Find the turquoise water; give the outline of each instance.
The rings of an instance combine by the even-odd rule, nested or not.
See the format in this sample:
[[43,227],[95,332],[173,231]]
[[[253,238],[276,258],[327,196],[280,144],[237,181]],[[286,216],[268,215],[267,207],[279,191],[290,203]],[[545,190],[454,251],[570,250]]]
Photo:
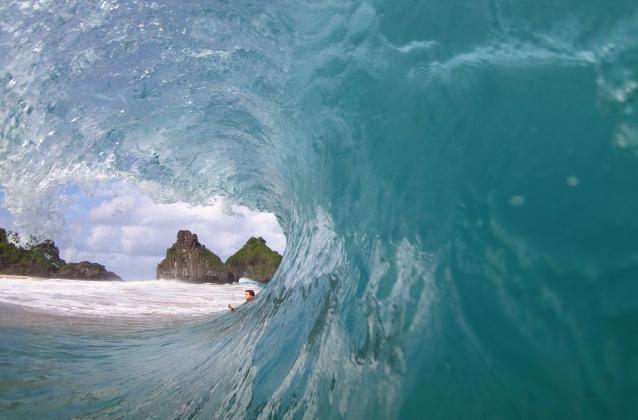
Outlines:
[[54,198],[70,183],[89,189],[115,178],[134,182],[155,200],[198,203],[220,194],[250,207],[275,213],[286,233],[288,246],[279,273],[249,309],[177,325],[130,325],[116,320],[77,326],[23,322],[3,308],[0,332],[0,412],[3,417],[324,418],[634,418],[638,410],[638,245],[638,195],[635,188],[638,171],[638,6],[632,1],[285,2],[120,2],[112,0],[93,5],[82,2],[4,2],[0,7],[0,182],[19,225],[45,236],[60,223],[64,205]]

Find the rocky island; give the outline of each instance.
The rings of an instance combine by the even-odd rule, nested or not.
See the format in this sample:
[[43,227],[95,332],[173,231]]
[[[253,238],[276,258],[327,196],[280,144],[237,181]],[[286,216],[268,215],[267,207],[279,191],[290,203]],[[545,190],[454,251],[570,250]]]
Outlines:
[[204,283],[231,283],[237,280],[231,273],[227,271],[224,264],[219,257],[205,247],[204,245],[200,244],[196,235],[187,230],[180,230],[177,235],[177,241],[166,252],[166,256],[157,267],[156,274],[157,279],[174,279],[193,282]]
[[46,240],[38,244],[25,248],[19,247],[10,241],[5,229],[0,228],[0,274],[29,276],[34,277],[88,280],[122,280],[118,275],[108,270],[101,264],[85,261],[78,263],[68,263],[59,257],[59,251],[52,240]]
[[271,279],[281,262],[282,256],[269,248],[263,238],[250,238],[242,248],[230,257],[224,264],[220,258],[198,241],[197,235],[187,230],[180,230],[177,235],[177,242],[167,249],[166,256],[157,267],[156,279],[173,279],[201,283],[216,283],[221,284],[237,282],[240,277],[247,277],[255,281],[265,282]]
[[246,277],[261,282],[267,282],[272,278],[282,260],[282,256],[277,252],[272,250],[266,245],[266,241],[262,238],[251,237],[240,250],[228,258],[225,264],[228,271],[232,273],[237,278]]

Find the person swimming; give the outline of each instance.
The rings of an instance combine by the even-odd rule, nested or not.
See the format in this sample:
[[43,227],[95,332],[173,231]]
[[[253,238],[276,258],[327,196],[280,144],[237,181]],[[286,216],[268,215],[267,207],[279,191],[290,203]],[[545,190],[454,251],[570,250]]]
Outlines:
[[[246,289],[244,293],[245,301],[247,302],[252,301],[255,297],[255,293],[253,290],[249,289],[247,291]],[[228,304],[228,308],[232,311],[236,310],[235,309],[231,304]]]

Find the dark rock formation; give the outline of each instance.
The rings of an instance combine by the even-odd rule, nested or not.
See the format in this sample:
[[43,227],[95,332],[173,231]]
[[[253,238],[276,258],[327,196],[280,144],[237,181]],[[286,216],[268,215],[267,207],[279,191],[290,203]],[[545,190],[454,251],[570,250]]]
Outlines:
[[29,249],[21,248],[9,242],[7,233],[4,229],[0,229],[0,273],[6,274],[32,276],[37,277],[51,277],[58,271],[60,264],[59,253],[51,241],[46,241]]
[[67,263],[59,257],[59,251],[53,241],[46,240],[39,244],[26,248],[17,247],[8,240],[7,233],[4,229],[0,228],[0,273],[12,275],[22,275],[36,277],[50,277],[70,279],[93,280],[122,280],[119,276],[105,269],[103,265],[88,262],[74,263]]
[[157,268],[156,275],[157,279],[174,279],[202,283],[231,283],[237,280],[232,273],[228,272],[219,257],[198,242],[197,235],[187,230],[180,230],[177,235],[177,240],[175,244],[167,250],[165,259],[161,261]]
[[103,265],[86,261],[83,261],[79,263],[68,263],[62,266],[55,277],[67,279],[79,279],[102,280],[122,280],[119,276],[112,272],[107,270]]
[[42,251],[49,260],[58,261],[60,260],[59,251],[54,242],[50,240],[46,240],[34,246],[36,248]]
[[281,263],[282,257],[279,253],[270,249],[263,238],[259,238],[251,237],[242,248],[226,260],[226,269],[233,274],[235,278],[246,277],[256,281],[265,282],[271,279],[274,274]]

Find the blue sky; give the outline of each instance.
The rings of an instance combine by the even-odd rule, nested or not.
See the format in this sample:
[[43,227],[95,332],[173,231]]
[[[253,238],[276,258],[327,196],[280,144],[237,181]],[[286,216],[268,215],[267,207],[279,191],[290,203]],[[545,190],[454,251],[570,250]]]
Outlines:
[[[262,236],[270,247],[283,254],[286,242],[281,228],[272,214],[253,211],[245,207],[231,204],[219,197],[212,205],[191,206],[185,203],[164,204],[155,202],[142,194],[135,188],[128,185],[120,188],[111,188],[89,195],[72,186],[64,190],[65,197],[73,204],[64,211],[65,225],[53,239],[60,250],[62,259],[72,262],[86,260],[101,263],[127,280],[151,279],[155,277],[155,268],[164,256],[166,249],[174,243],[178,229],[187,229],[197,234],[200,241],[224,260],[243,245],[250,236]],[[0,226],[6,229],[22,231],[2,201],[3,206],[0,210]]]

